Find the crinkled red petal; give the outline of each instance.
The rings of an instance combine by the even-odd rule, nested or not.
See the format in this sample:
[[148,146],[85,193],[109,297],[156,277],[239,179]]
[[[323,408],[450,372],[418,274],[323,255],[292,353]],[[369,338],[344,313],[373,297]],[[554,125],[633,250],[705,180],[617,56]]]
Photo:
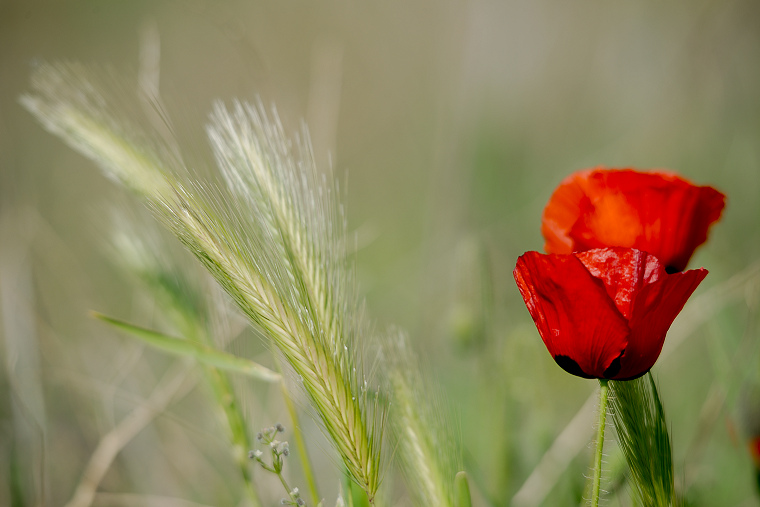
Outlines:
[[660,275],[651,283],[644,284],[635,295],[632,304],[632,312],[629,322],[631,333],[627,349],[621,360],[621,371],[613,378],[622,379],[634,378],[646,372],[654,365],[661,352],[667,331],[690,297],[709,272],[703,268],[667,275],[661,267]]
[[[627,345],[629,332],[627,321],[617,309],[602,281],[592,276],[580,260],[573,255],[543,255],[537,252],[528,252],[519,258],[513,274],[528,309],[549,352],[563,368],[580,376],[602,378],[612,363],[621,356]],[[568,358],[578,365],[582,374],[568,368],[559,358]]]
[[630,320],[632,313],[632,303],[643,286],[656,280],[666,273],[656,257],[640,250],[617,247],[619,248],[611,248],[595,249],[576,253],[577,258],[582,262],[591,275],[602,281],[609,296],[614,302],[618,310],[626,320]]
[[710,225],[719,219],[725,204],[725,196],[711,187],[699,187],[673,174],[659,172],[643,173],[628,169],[597,169],[572,174],[556,189],[544,211],[542,231],[546,240],[545,248],[548,253],[567,253],[611,246],[617,246],[640,249],[656,255],[671,271],[683,270],[697,247],[706,241]]

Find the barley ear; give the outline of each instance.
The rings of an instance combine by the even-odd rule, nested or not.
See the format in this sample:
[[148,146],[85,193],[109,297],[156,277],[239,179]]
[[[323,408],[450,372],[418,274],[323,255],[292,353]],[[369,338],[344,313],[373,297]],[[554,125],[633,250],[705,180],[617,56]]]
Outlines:
[[662,405],[652,376],[649,372],[646,376],[630,381],[610,381],[611,402],[610,407],[619,443],[628,464],[632,484],[639,502],[648,507],[666,507],[677,504],[674,482],[674,475],[670,439]]
[[191,178],[176,147],[156,144],[161,139],[120,120],[130,114],[116,108],[120,102],[104,99],[106,87],[98,87],[83,67],[74,65],[41,65],[32,78],[33,92],[20,100],[48,129],[97,163],[105,173],[143,198],[159,220],[168,227],[226,290],[255,327],[269,338],[276,349],[286,358],[300,381],[315,413],[353,479],[373,498],[380,484],[381,453],[385,408],[377,402],[375,380],[365,375],[364,358],[368,334],[355,293],[352,270],[346,257],[344,219],[333,179],[317,172],[306,132],[294,140],[287,137],[275,113],[268,115],[262,106],[236,103],[230,111],[217,103],[207,130],[222,174],[222,183]]

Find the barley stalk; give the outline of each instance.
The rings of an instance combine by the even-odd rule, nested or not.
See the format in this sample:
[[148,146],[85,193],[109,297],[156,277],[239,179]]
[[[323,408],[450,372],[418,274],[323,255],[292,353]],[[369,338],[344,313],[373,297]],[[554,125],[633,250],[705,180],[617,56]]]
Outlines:
[[286,136],[274,112],[271,120],[260,105],[235,104],[232,113],[217,103],[208,131],[225,184],[204,183],[182,176],[188,172],[175,147],[155,143],[161,137],[142,134],[123,120],[129,114],[109,109],[119,104],[102,98],[103,89],[93,85],[84,68],[72,65],[42,65],[32,78],[33,94],[23,96],[21,102],[51,131],[100,165],[104,172],[142,197],[157,216],[206,267],[256,327],[266,333],[297,374],[324,429],[333,442],[351,476],[373,499],[379,485],[381,443],[385,413],[372,395],[363,370],[362,345],[367,333],[354,292],[352,272],[346,262],[345,221],[338,203],[338,191],[331,178],[321,178],[315,168],[306,130],[294,145]]

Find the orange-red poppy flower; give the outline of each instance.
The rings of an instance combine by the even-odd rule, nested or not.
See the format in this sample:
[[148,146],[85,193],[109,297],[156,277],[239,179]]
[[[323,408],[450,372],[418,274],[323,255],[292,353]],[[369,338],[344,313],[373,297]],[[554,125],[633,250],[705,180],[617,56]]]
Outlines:
[[719,219],[725,204],[725,196],[714,188],[706,186],[696,186],[677,175],[663,172],[642,173],[629,169],[606,169],[601,167],[575,173],[563,181],[550,198],[543,215],[542,228],[547,253],[568,254],[572,252],[607,247],[635,248],[652,254],[659,258],[669,273],[683,270],[697,247],[706,241],[709,226]]
[[750,453],[755,464],[756,468],[760,469],[760,437],[756,437],[751,439],[750,440],[748,445],[749,447]]
[[519,258],[513,274],[527,307],[550,354],[563,369],[579,377],[624,380],[636,378],[646,373],[655,363],[661,351],[667,331],[689,297],[708,273],[704,268],[667,275],[664,265],[653,255],[639,250],[623,248],[604,248],[564,255],[527,252]]

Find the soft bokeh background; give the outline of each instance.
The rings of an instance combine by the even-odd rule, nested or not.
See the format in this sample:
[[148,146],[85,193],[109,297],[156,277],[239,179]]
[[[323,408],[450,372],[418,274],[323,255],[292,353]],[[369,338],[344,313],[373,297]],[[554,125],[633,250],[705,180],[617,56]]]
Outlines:
[[[348,0],[306,1],[0,1],[0,311],[3,359],[0,371],[0,505],[63,505],[70,497],[97,442],[149,394],[172,361],[89,318],[91,308],[155,327],[161,319],[140,286],[118,269],[107,247],[112,210],[139,209],[91,163],[44,131],[18,103],[35,62],[69,60],[108,66],[137,86],[141,47],[153,47],[160,35],[160,87],[187,151],[206,157],[202,128],[214,99],[254,99],[275,103],[289,130],[308,122],[319,164],[347,177],[350,229],[358,234],[358,279],[378,329],[394,324],[408,330],[460,429],[464,459],[479,505],[509,505],[548,449],[594,391],[596,383],[571,377],[556,367],[538,337],[510,276],[518,254],[541,249],[540,213],[553,188],[571,171],[596,165],[670,168],[697,182],[713,185],[729,195],[725,215],[691,263],[712,271],[674,328],[675,343],[654,369],[672,426],[678,481],[690,506],[759,505],[741,419],[744,385],[758,380],[758,261],[760,257],[760,8],[752,0],[650,2],[534,1],[506,0],[353,2]],[[190,384],[184,398],[172,404],[122,450],[104,478],[94,505],[235,505],[240,484],[204,389]],[[579,505],[589,462],[590,418],[573,438],[580,452],[558,453],[570,466],[537,478],[544,505]],[[314,425],[305,423],[327,505],[333,505],[339,476],[327,446]],[[286,417],[275,390],[260,389],[248,406],[252,431]],[[256,475],[267,506],[283,496],[270,476]],[[630,505],[627,489],[614,484],[608,505]],[[389,473],[391,504],[406,502],[402,485]],[[253,343],[247,353],[266,356],[263,346]],[[302,480],[294,464],[293,483]]]

